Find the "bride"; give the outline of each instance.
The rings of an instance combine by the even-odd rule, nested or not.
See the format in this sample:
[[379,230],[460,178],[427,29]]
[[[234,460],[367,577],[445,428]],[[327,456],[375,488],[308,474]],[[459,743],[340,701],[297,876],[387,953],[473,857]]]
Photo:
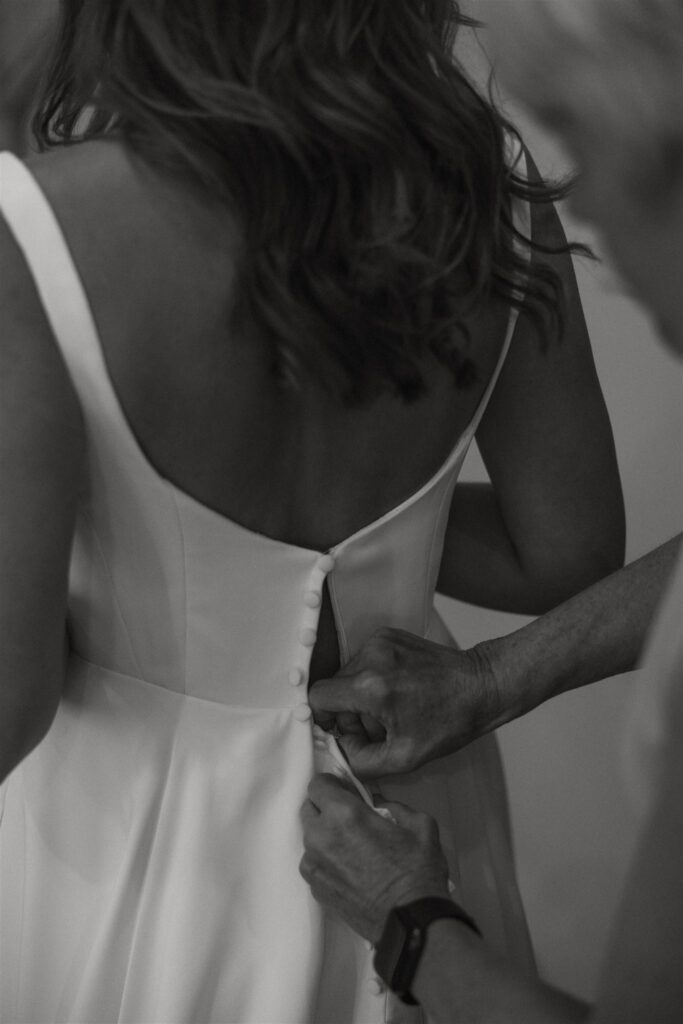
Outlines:
[[[317,760],[306,687],[346,662],[379,625],[448,641],[433,608],[435,587],[464,600],[535,614],[616,567],[623,555],[623,511],[613,445],[565,241],[550,200],[562,194],[541,181],[510,126],[476,91],[451,55],[459,10],[447,1],[313,0],[63,0],[60,34],[37,123],[43,151],[24,164],[8,153],[0,157],[0,517],[2,672],[0,684],[0,1018],[9,1022],[359,1022],[399,1019],[372,976],[371,953],[339,921],[323,917],[298,872],[301,849],[299,811]],[[495,740],[488,738],[393,785],[389,794],[438,817],[457,895],[500,951],[532,970],[532,958],[510,857],[504,789]],[[475,434],[490,475],[490,486],[457,485],[458,472]]]

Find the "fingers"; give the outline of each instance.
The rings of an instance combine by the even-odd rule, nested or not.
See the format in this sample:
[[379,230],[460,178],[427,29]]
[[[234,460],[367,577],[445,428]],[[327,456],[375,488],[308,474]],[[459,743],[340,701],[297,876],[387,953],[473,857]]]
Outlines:
[[[319,709],[312,708],[313,712],[313,718],[314,722],[327,732],[334,732],[337,726],[335,713]],[[310,698],[310,690],[309,695],[309,700],[312,707],[313,702]]]
[[415,833],[431,836],[438,838],[438,827],[434,819],[429,815],[423,812],[415,810],[402,803],[394,801],[387,801],[377,797],[375,801],[376,806],[386,808],[390,813],[396,824]]
[[386,742],[370,743],[357,736],[350,735],[339,738],[339,742],[353,772],[361,779],[376,778],[388,773],[387,764],[389,749]]
[[386,737],[386,730],[376,719],[368,715],[359,715],[349,712],[341,712],[332,716],[332,723],[328,730],[338,739],[355,738],[362,744],[382,742]]
[[314,880],[316,868],[316,865],[312,857],[309,856],[308,853],[304,853],[299,864],[299,871],[301,875],[310,886]]
[[354,773],[361,779],[365,780],[409,772],[420,766],[420,762],[414,743],[384,734],[378,742],[370,742],[365,738],[354,735],[344,735],[339,738],[339,742]]
[[316,681],[309,690],[309,703],[314,712],[322,714],[350,712],[354,714],[368,709],[358,702],[357,695],[352,684],[353,677],[339,677],[334,679]]
[[340,805],[346,805],[349,801],[363,803],[354,789],[335,776],[329,773],[319,773],[314,776],[308,787],[308,801],[318,813]]
[[300,813],[302,823],[305,829],[310,824],[319,818],[320,814],[319,810],[311,800],[307,799],[302,806]]
[[309,698],[312,708],[334,713],[349,712],[359,714],[368,714],[377,719],[381,719],[381,713],[393,698],[392,675],[378,668],[361,667],[353,671],[348,665],[343,671],[332,679],[319,680],[313,684],[309,692]]
[[338,730],[343,736],[347,735],[356,736],[367,741],[367,734],[361,719],[356,713],[350,712],[338,712],[336,716],[336,726]]
[[375,744],[383,742],[386,737],[386,729],[377,719],[370,715],[361,713],[360,718],[361,723],[370,742]]

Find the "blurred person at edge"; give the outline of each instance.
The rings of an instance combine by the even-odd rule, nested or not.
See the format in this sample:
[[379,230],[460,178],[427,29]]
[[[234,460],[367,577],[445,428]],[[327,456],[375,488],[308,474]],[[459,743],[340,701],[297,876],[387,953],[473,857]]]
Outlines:
[[[308,701],[308,683],[333,675],[381,623],[450,642],[432,603],[437,575],[453,559],[453,595],[517,611],[544,611],[622,564],[623,505],[610,426],[595,370],[567,243],[551,200],[564,194],[541,181],[509,122],[475,90],[452,52],[463,21],[451,0],[62,0],[60,28],[36,123],[42,151],[26,161],[0,154],[0,638],[0,949],[0,1019],[9,1021],[382,1022],[387,1012],[364,940],[316,903],[298,870],[303,839],[299,813],[312,774],[323,765]],[[502,954],[531,971],[533,960],[511,858],[502,772],[494,737],[486,737],[425,776],[408,779],[411,799],[437,816],[464,897]],[[490,471],[490,487],[455,486],[474,431]]]
[[[560,692],[632,668],[641,654],[639,682],[628,710],[622,742],[625,782],[641,820],[641,833],[608,948],[595,1005],[588,1006],[551,987],[525,977],[486,947],[465,912],[461,920],[448,918],[435,903],[431,925],[410,916],[423,899],[447,897],[446,872],[435,822],[403,805],[387,803],[395,822],[381,820],[336,779],[324,774],[314,780],[303,811],[306,851],[300,867],[316,895],[379,947],[388,984],[393,980],[386,947],[413,921],[421,931],[422,951],[395,976],[411,975],[408,988],[434,1021],[531,1022],[608,1021],[617,1024],[677,1024],[683,1017],[683,603],[683,562],[679,536],[511,635],[485,643],[470,652],[450,652],[398,631],[384,631],[372,638],[339,679],[317,683],[310,697],[319,720],[338,729],[352,766],[365,775],[400,772],[452,750]],[[497,74],[543,123],[562,138],[581,168],[573,208],[599,229],[623,278],[658,319],[663,343],[683,357],[683,6],[679,0],[582,0],[572,3],[509,3],[496,24]]]
[[9,150],[20,154],[24,153],[29,142],[28,129],[48,51],[51,34],[55,27],[58,13],[58,0],[0,0],[0,150]]

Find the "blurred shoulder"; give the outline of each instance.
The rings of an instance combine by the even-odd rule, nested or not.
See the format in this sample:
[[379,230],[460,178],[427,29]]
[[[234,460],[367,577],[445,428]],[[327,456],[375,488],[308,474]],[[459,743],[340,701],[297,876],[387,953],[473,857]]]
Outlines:
[[190,186],[145,162],[130,149],[120,137],[113,136],[60,147],[30,157],[25,163],[67,229],[87,222],[91,235],[101,236],[100,227],[107,227],[107,245],[120,239],[138,243],[152,235],[169,238],[174,234],[188,245],[210,244],[227,225],[227,215],[221,217],[218,205],[201,196]]
[[134,191],[135,177],[131,159],[125,147],[116,139],[102,139],[52,148],[43,152],[29,155],[24,161],[28,169],[50,201],[54,201],[60,205],[67,204],[75,209],[86,209],[88,204],[100,200],[104,206],[105,196],[108,206],[116,205],[119,192],[130,200]]
[[2,464],[3,500],[8,499],[17,480],[31,477],[30,489],[35,489],[40,501],[45,501],[45,489],[51,481],[59,479],[60,485],[75,482],[83,440],[83,432],[80,408],[75,391],[55,340],[31,268],[6,220],[0,215],[0,380],[2,384],[2,400],[0,404],[0,460]]
[[115,140],[98,140],[58,147],[30,157],[24,162],[48,201],[65,237],[73,257],[83,277],[101,262],[107,264],[109,277],[116,274],[119,259],[130,259],[132,254],[142,255],[140,247],[147,234],[142,228],[147,217],[144,188],[125,147]]
[[175,315],[200,293],[209,306],[225,301],[225,290],[232,277],[234,232],[225,211],[200,196],[189,186],[142,161],[119,139],[114,137],[61,147],[32,157],[26,163],[49,202],[59,222],[89,298],[101,323],[128,320],[133,331],[156,322],[168,307]]

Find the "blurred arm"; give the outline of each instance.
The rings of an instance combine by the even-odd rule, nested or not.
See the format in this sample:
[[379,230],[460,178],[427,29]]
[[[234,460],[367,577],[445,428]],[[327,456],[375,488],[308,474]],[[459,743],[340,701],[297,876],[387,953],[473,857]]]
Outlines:
[[78,403],[23,260],[5,224],[0,217],[0,636],[2,640],[2,659],[0,663],[0,781],[39,743],[52,722],[63,687],[68,566],[76,512],[76,501],[83,451],[83,432]]

